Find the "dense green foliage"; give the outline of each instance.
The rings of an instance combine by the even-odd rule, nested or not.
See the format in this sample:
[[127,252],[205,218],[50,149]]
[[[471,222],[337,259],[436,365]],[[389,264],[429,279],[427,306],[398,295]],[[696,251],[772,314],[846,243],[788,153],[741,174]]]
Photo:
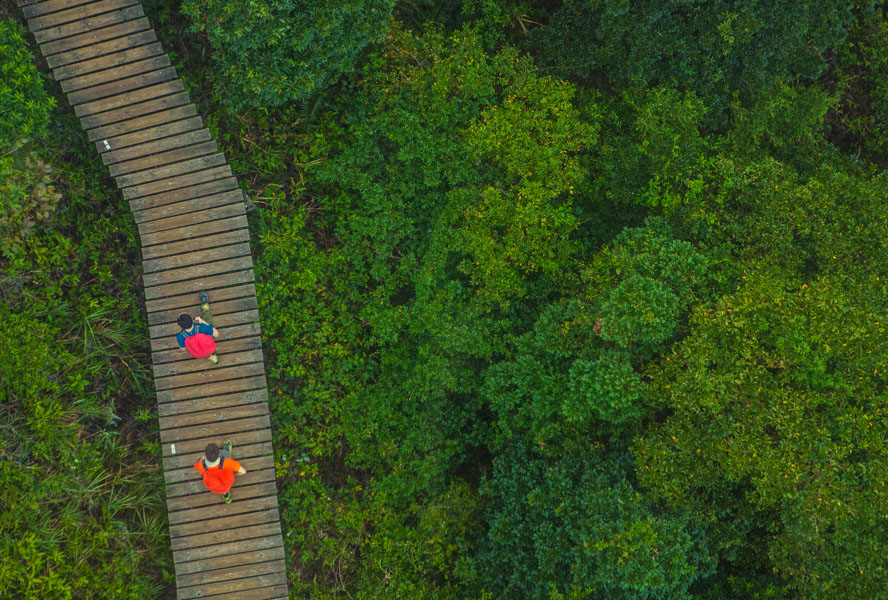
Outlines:
[[[379,3],[212,2],[156,0],[145,4],[233,167],[259,208],[251,223],[274,428],[279,497],[293,598],[518,599],[888,599],[887,360],[888,263],[884,124],[888,122],[886,16],[874,2],[655,1],[571,0],[557,5],[509,0]],[[81,553],[92,566],[123,547],[128,560],[66,573],[83,577],[69,596],[84,596],[103,582],[120,597],[150,596],[165,566],[142,549],[165,547],[151,501],[157,483],[134,477],[122,454],[137,409],[150,422],[135,334],[144,327],[133,291],[133,234],[124,203],[109,200],[96,166],[66,149],[39,152],[23,148],[0,182],[20,198],[2,222],[6,304],[0,311],[0,368],[14,375],[5,382],[2,472],[17,506],[0,526],[25,531],[2,546],[13,565],[63,560],[82,539],[69,529],[58,539],[39,524],[72,518],[95,543]],[[58,580],[14,565],[0,581],[35,581],[28,597],[51,597]],[[82,482],[62,469],[46,480],[28,479],[28,469],[45,468],[61,458],[86,465]],[[57,491],[91,487],[104,495],[62,505]],[[54,111],[51,128],[77,138],[70,114]],[[21,361],[24,329],[33,337],[34,361]],[[152,442],[126,450],[151,463]],[[120,478],[103,489],[102,468]],[[114,239],[116,251],[97,256]]]
[[228,105],[239,110],[279,106],[286,103],[306,99],[320,90],[330,80],[351,69],[359,53],[368,43],[378,41],[385,33],[385,24],[392,12],[392,0],[331,1],[326,0],[183,0],[182,12],[192,18],[194,31],[205,33],[214,50],[216,95]]

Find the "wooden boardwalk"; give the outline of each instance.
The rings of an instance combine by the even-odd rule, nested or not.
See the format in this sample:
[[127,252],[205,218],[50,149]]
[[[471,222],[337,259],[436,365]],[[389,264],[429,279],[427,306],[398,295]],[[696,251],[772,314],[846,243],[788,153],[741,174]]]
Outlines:
[[[131,208],[141,235],[146,303],[157,396],[168,511],[178,597],[256,600],[286,598],[288,593],[278,509],[265,376],[244,198],[224,157],[203,124],[142,11],[138,0],[17,0],[52,72]],[[177,314],[198,311],[198,290],[207,289],[220,335],[218,345],[219,365],[189,358],[175,343]],[[230,505],[207,491],[193,466],[209,441],[233,440],[235,457],[249,472],[237,477]]]

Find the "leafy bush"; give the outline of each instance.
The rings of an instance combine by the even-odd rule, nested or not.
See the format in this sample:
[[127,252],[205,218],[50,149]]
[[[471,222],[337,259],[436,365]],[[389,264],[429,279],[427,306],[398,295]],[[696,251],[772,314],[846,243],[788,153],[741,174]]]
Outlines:
[[235,110],[262,109],[308,98],[322,89],[330,81],[351,70],[360,52],[370,43],[381,40],[386,33],[385,25],[392,12],[393,0],[328,1],[324,0],[298,1],[294,0],[184,0],[181,10],[193,20],[193,30],[206,33],[214,53],[217,98]]
[[25,38],[26,32],[22,26],[10,19],[1,19],[0,24],[0,146],[5,154],[31,139],[40,138],[46,135],[50,111],[56,100],[49,96],[43,86],[42,76],[33,64],[33,56],[29,50]]
[[584,421],[593,415],[606,422],[618,424],[640,416],[640,408],[637,403],[641,399],[644,389],[640,376],[635,372],[627,352],[606,350],[599,356],[598,360],[579,359],[572,364],[569,375],[571,389],[570,400],[562,404],[562,412],[569,421]]
[[677,323],[678,311],[678,298],[667,286],[656,280],[639,275],[632,275],[623,281],[611,292],[602,308],[602,337],[606,340],[614,342],[622,348],[632,348],[656,346],[669,338],[673,333]]

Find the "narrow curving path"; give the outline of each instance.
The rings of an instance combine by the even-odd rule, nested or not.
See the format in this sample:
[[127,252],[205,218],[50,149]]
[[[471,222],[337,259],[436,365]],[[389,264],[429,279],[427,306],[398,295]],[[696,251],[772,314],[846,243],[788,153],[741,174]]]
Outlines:
[[[264,365],[244,198],[221,152],[203,124],[142,11],[139,0],[17,0],[42,53],[84,128],[132,209],[141,237],[145,294],[157,397],[171,541],[179,599],[203,598],[256,600],[286,598],[288,593],[277,498]],[[197,313],[200,289],[208,290],[220,337],[218,345],[219,365],[189,358],[175,343],[176,319],[181,312]],[[249,472],[237,478],[230,505],[207,491],[193,466],[209,441],[220,443],[229,438],[234,442],[234,456]]]

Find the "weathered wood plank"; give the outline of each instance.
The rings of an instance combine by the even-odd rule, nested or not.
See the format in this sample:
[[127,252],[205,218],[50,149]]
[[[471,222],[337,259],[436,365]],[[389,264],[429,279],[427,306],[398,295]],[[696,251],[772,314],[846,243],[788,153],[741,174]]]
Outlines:
[[[144,90],[139,90],[132,94],[133,104],[87,116],[80,116],[81,126],[89,130],[119,122],[134,119],[140,116],[164,110],[191,102],[188,96],[183,90],[183,83],[178,79]],[[151,96],[147,101],[142,95]]]
[[[174,67],[165,67],[149,72],[76,91],[67,93],[68,103],[75,107],[75,114],[78,106],[82,104],[90,106],[95,105],[98,100],[110,98],[112,100],[119,98],[119,102],[130,104],[128,91],[147,87],[178,78]],[[168,62],[168,58],[164,55],[147,60],[159,63]],[[92,112],[86,112],[85,114],[92,114]]]
[[[204,484],[202,478],[198,477],[191,480],[166,486],[166,497],[170,499],[180,496],[211,494]],[[275,478],[275,472],[274,468],[265,468],[267,469],[251,470],[247,469],[246,475],[236,475],[235,487],[240,485],[245,486],[272,481],[273,482]],[[219,436],[226,436],[238,433],[237,431],[231,432],[226,431]],[[204,445],[210,440],[206,438],[202,438]],[[194,474],[198,474],[196,470]]]
[[[220,395],[210,398],[204,398],[197,400],[163,404],[158,406],[159,420],[170,418],[174,419],[179,417],[197,412],[212,412],[255,403],[268,403],[268,392],[265,388],[224,395]],[[261,338],[245,338],[251,340],[256,340]]]
[[126,188],[176,176],[183,176],[190,173],[226,165],[224,153],[215,154],[178,162],[160,167],[153,168],[117,177],[116,182],[119,188]]
[[[210,141],[155,154],[132,160],[108,165],[109,171],[112,176],[117,176],[184,160],[218,152],[216,141]],[[129,204],[134,211],[139,212],[134,203],[139,200],[136,199]]]
[[[272,507],[267,509],[225,517],[218,517],[213,519],[190,522],[171,526],[169,532],[171,538],[186,538],[190,536],[244,526],[263,524],[279,520],[279,515],[277,507]],[[188,547],[187,540],[183,540],[181,547]],[[192,469],[195,475],[200,476],[196,469]]]
[[[208,381],[220,382],[227,379],[233,379],[260,374],[263,370],[263,364],[259,359],[248,363],[236,364],[229,366],[222,362],[215,365],[205,360],[207,367],[206,371],[171,376],[157,379],[155,385],[157,391],[186,388],[196,385],[201,385]],[[160,438],[165,441],[163,431]]]
[[[151,301],[148,305],[151,309],[149,313],[149,325],[153,326],[174,322],[182,312],[196,313],[197,309],[193,298],[188,294],[178,296],[166,297]],[[255,284],[248,283],[235,286],[207,289],[212,294],[211,301],[216,311],[217,304],[246,297],[255,296]],[[232,339],[234,332],[227,330],[223,341]],[[167,362],[155,353],[154,359],[158,362]],[[219,314],[230,311],[222,310]],[[225,309],[233,305],[225,305]]]
[[[121,38],[130,34],[151,29],[147,18],[140,18],[86,33],[44,43],[40,45],[42,54],[46,57],[86,46],[93,46],[117,38]],[[82,59],[98,56],[95,52],[105,53],[98,50],[88,51],[83,52]],[[128,44],[131,40],[121,39],[119,43]],[[51,67],[56,65],[50,63]]]
[[84,61],[59,67],[53,70],[53,76],[56,81],[62,82],[69,79],[83,76],[119,66],[125,64],[163,54],[161,43],[156,42],[124,49],[120,51]]
[[53,12],[96,1],[94,0],[19,0],[19,5],[23,7],[23,13],[26,19]]
[[159,424],[161,430],[186,427],[203,424],[256,416],[267,416],[269,413],[266,398],[259,401],[234,407],[227,407],[214,410],[204,410],[200,412],[190,413],[186,415],[178,414],[168,417],[160,417]]
[[233,244],[203,250],[200,241],[195,241],[193,245],[196,249],[182,254],[156,259],[149,260],[143,262],[143,273],[152,273],[172,269],[176,269],[208,262],[245,256],[251,254],[249,243]]
[[122,189],[123,196],[128,200],[138,197],[147,197],[168,192],[172,190],[196,185],[219,179],[230,178],[232,174],[229,165],[212,167],[184,175],[157,180],[142,184],[136,185]]
[[[184,267],[143,274],[143,282],[146,287],[151,287],[185,280],[198,279],[213,275],[252,268],[252,257],[248,255],[221,260],[215,262],[196,264]],[[208,252],[215,252],[219,249],[213,249]]]
[[[201,365],[199,361],[181,361],[174,363],[165,363],[154,366],[154,374],[156,379],[178,375],[182,375],[199,371],[206,371],[206,364]],[[263,361],[262,351],[257,349],[235,352],[223,353],[220,345],[216,352],[220,359],[219,364],[223,364],[227,366],[232,366]]]
[[[231,393],[246,389],[252,389],[256,386],[254,377],[262,376],[264,380],[264,370],[258,362],[239,369],[243,374],[240,378],[216,381],[198,386],[192,386],[184,388],[176,388],[156,391],[158,403],[171,402]],[[168,451],[165,446],[164,451]]]
[[[189,548],[173,550],[174,562],[182,560],[192,560],[214,556],[218,556],[222,553],[217,553],[217,549],[229,543],[257,538],[272,538],[280,533],[280,524],[264,524],[260,525],[228,530],[215,535],[210,535],[194,541],[201,544]],[[232,488],[233,497],[236,488]]]
[[[177,564],[181,562],[189,562],[197,560],[204,560],[221,556],[226,556],[240,552],[251,552],[282,545],[280,537],[273,534],[256,535],[252,538],[246,538],[239,540],[188,550],[180,550],[173,553],[173,561]],[[219,503],[223,500],[217,496]],[[234,490],[230,495],[234,496]]]
[[150,127],[196,116],[197,112],[193,104],[184,104],[179,106],[118,122],[98,127],[88,130],[88,137],[90,141],[94,141],[103,139],[111,141],[115,137]]
[[[85,22],[92,21],[91,16],[98,21],[98,15],[112,11],[119,11],[124,8],[138,3],[138,0],[100,0],[73,8],[33,17],[28,19],[28,25],[30,30],[35,33],[41,30],[54,27],[74,21],[81,21]],[[37,43],[43,43],[39,39]]]
[[[221,573],[208,573],[192,576],[187,579],[177,580],[177,595],[180,600],[187,600],[191,598],[204,597],[212,594],[223,593],[229,594],[239,591],[263,587],[273,581],[273,584],[281,584],[284,576],[285,564],[282,559],[261,564],[245,565],[221,570]],[[276,575],[274,579],[269,578],[272,574]]]
[[[206,573],[210,576],[213,572],[223,570],[235,566],[261,563],[283,558],[284,550],[282,546],[246,553],[240,553],[221,557],[211,560],[203,560],[186,563],[179,563],[176,567],[177,576],[183,577],[191,574]],[[191,581],[186,579],[182,581]]]
[[[235,597],[239,600],[288,600],[287,584],[280,584],[247,591],[238,592]],[[215,595],[203,597],[203,600],[229,600],[232,595],[223,593]]]
[[[40,44],[70,36],[86,33],[109,26],[139,18],[144,16],[143,11],[137,0],[133,0],[128,3],[136,5],[118,11],[110,12],[87,19],[80,19],[62,24],[57,24],[38,31],[32,30],[36,41]],[[48,18],[56,15],[48,15]]]
[[[233,177],[214,180],[186,188],[182,188],[146,197],[135,198],[129,201],[130,207],[134,214],[141,214],[148,209],[156,208],[166,205],[237,189],[238,187],[237,180]],[[189,153],[181,159],[190,158],[190,152],[195,146],[189,146],[173,152]],[[153,220],[153,218],[147,218],[136,221],[147,220]]]
[[[223,499],[218,495],[208,492],[200,494],[171,498],[167,499],[167,508],[170,515],[171,523],[174,517],[172,512],[214,505],[213,511],[221,511],[225,506]],[[276,495],[276,485],[273,481],[259,484],[247,486],[236,486],[232,489],[233,505],[238,502],[260,497]],[[199,451],[202,452],[206,445],[204,441]]]
[[206,290],[212,294],[212,290],[224,287],[250,283],[254,281],[254,275],[251,268],[243,271],[215,276],[199,282],[187,282],[172,284],[169,286],[165,286],[164,293],[159,289],[152,290],[149,297],[146,289],[146,296],[147,300],[156,300],[165,297],[176,296],[182,294],[198,294],[202,290]]
[[191,145],[211,140],[211,133],[206,129],[202,128],[197,130],[135,145],[116,150],[107,151],[101,155],[103,163],[107,165],[114,163],[145,157],[152,154],[164,152]]
[[198,115],[190,118],[163,123],[146,128],[112,137],[99,139],[95,143],[98,153],[103,153],[149,142],[203,128],[203,121]]
[[82,127],[91,127],[87,123],[92,122],[86,117],[91,117],[107,111],[112,111],[178,92],[182,90],[181,80],[176,79],[169,81],[162,81],[152,85],[85,103],[74,107],[75,114],[80,119]]
[[[115,64],[115,56],[119,53],[138,48],[157,41],[153,30],[139,27],[147,23],[147,19],[142,19],[125,23],[121,25],[134,29],[142,29],[128,35],[46,56],[47,65],[52,69],[58,80],[66,78],[56,74],[59,69],[70,68],[74,74],[82,74],[87,71],[79,71],[80,66],[88,61],[107,59]],[[89,70],[95,70],[90,63]]]
[[[204,210],[237,202],[243,203],[244,199],[243,194],[239,189],[233,189],[224,192],[176,203],[163,205],[141,211],[134,212],[136,222],[140,223],[164,218],[168,218],[200,210]],[[250,238],[243,238],[243,232],[227,232],[216,235],[204,236],[199,243],[200,247],[205,248],[246,241]],[[151,253],[143,253],[143,259],[148,260],[166,255],[177,254],[189,251],[195,244],[191,243],[187,246],[175,246],[171,244],[166,244],[161,248],[154,246]],[[180,248],[176,252],[174,248]]]
[[[220,445],[225,442],[225,438],[219,439],[199,439],[176,442],[176,454],[172,454],[172,443],[162,444],[162,451],[164,455],[164,465],[168,459],[180,459],[184,457],[188,464],[193,465],[203,453],[208,442],[213,441]],[[270,431],[261,429],[241,432],[231,437],[236,449],[235,455],[239,452],[238,448],[253,444],[270,443],[271,439]]]
[[[138,224],[140,235],[144,236],[170,230],[182,229],[203,223],[219,221],[229,218],[242,216],[246,214],[244,206],[240,204],[230,204],[197,212],[144,222]],[[171,241],[183,238],[174,236]]]
[[132,62],[100,72],[67,79],[61,82],[61,86],[64,92],[69,93],[82,90],[84,94],[91,94],[93,89],[97,89],[107,83],[152,72],[170,66],[169,58],[163,53],[143,60]]

